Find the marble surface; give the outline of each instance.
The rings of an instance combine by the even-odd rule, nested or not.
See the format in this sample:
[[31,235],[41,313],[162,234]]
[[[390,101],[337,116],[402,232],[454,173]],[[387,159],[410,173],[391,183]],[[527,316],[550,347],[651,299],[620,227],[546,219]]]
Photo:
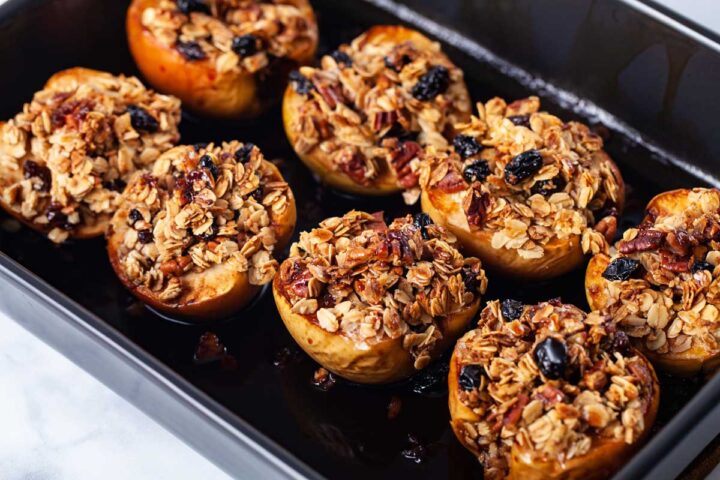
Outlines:
[[[224,473],[106,387],[0,313],[0,453],[0,480],[33,480],[136,479],[211,480],[228,478]],[[657,0],[711,29],[720,31],[720,2],[713,0]],[[720,466],[709,477],[720,479]]]

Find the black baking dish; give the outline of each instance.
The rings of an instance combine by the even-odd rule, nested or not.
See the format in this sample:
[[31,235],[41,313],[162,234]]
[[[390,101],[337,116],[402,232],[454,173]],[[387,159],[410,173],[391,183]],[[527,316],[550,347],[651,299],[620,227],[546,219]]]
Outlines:
[[[15,230],[7,217],[2,215],[0,237],[0,307],[15,320],[83,367],[235,477],[426,478],[480,478],[482,469],[455,440],[449,428],[446,400],[441,387],[426,385],[442,374],[442,363],[432,366],[432,373],[397,386],[364,388],[340,382],[328,392],[318,391],[310,382],[315,365],[297,350],[282,325],[269,294],[228,323],[212,327],[237,360],[236,368],[194,364],[193,354],[198,338],[208,327],[183,326],[160,319],[133,301],[113,275],[100,240],[55,247],[41,236],[26,229]],[[623,227],[637,221],[645,204],[654,193],[674,187],[720,185],[715,159],[720,157],[719,126],[720,42],[711,34],[635,0],[444,0],[407,0],[401,5],[388,0],[345,1],[315,0],[320,25],[322,53],[377,23],[407,23],[441,40],[453,60],[465,70],[471,94],[476,101],[496,95],[513,98],[539,93],[547,110],[588,122],[607,135],[607,150],[618,163],[631,189]],[[124,23],[125,1],[69,0],[10,0],[0,8],[0,119],[11,118],[55,70],[79,65],[118,73],[137,74],[125,44]],[[663,376],[660,416],[652,438],[615,478],[675,478],[720,430],[720,380],[679,380]],[[257,143],[269,158],[283,159],[279,165],[297,195],[300,217],[297,233],[323,218],[355,207],[397,214],[413,210],[398,199],[362,200],[341,197],[319,186],[295,158],[283,135],[278,107],[256,121],[232,126],[186,117],[181,127],[184,143],[235,138]],[[510,295],[530,301],[559,296],[586,308],[580,271],[555,281],[536,285],[512,285],[492,278],[487,299]],[[402,411],[396,420],[387,420],[387,404],[394,395],[402,399]],[[421,451],[424,462],[415,464],[410,457]],[[415,445],[409,435],[423,446],[408,453]]]

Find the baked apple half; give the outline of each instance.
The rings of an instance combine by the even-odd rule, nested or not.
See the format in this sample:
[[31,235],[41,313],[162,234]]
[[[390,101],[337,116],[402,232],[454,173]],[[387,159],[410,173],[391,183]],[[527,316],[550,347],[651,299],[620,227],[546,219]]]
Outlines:
[[103,235],[127,181],[134,172],[151,164],[162,152],[179,142],[180,101],[172,97],[157,94],[145,88],[137,78],[121,76],[83,68],[72,68],[54,74],[15,117],[0,125],[0,205],[10,214],[28,226],[47,235],[54,242],[62,242],[70,238],[87,238]]
[[591,308],[606,311],[619,320],[621,326],[639,349],[659,368],[678,375],[691,375],[714,372],[720,363],[720,254],[720,191],[713,189],[696,188],[675,190],[659,194],[649,202],[644,219],[638,227],[627,230],[609,254],[596,254],[588,264],[585,282],[587,299]]
[[318,40],[318,33],[313,11],[307,0],[249,0],[240,2],[233,0],[133,0],[127,14],[126,28],[130,50],[139,69],[150,84],[160,91],[175,95],[182,100],[184,108],[205,116],[234,119],[257,116],[281,94],[291,70],[313,60]]
[[304,67],[292,74],[283,100],[283,119],[287,137],[300,159],[325,183],[339,190],[359,195],[386,195],[417,186],[417,159],[424,145],[446,146],[454,124],[468,119],[471,107],[462,72],[445,56],[439,45],[418,32],[401,26],[375,26],[346,45],[323,57],[319,68]]
[[454,247],[454,238],[443,229],[431,223],[423,215],[402,217],[387,225],[381,215],[352,211],[343,216],[326,219],[314,230],[301,233],[299,242],[292,245],[289,258],[283,262],[273,284],[276,305],[287,328],[295,340],[313,359],[332,372],[353,382],[379,384],[401,380],[421,369],[450,346],[462,333],[478,310],[481,295],[486,289],[487,281],[479,259],[463,257]]
[[659,402],[659,386],[653,367],[645,357],[631,346],[630,341],[611,316],[596,312],[586,314],[575,306],[552,301],[531,305],[512,300],[496,301],[491,302],[483,309],[476,329],[465,334],[458,342],[452,355],[448,380],[451,425],[459,441],[480,459],[487,479],[608,479],[639,446],[653,426]]
[[536,96],[508,103],[498,97],[477,105],[478,113],[469,123],[456,126],[457,134],[451,150],[427,148],[420,178],[422,208],[435,221],[455,234],[468,254],[479,256],[487,268],[508,276],[535,280],[556,277],[580,266],[586,252],[604,251],[616,232],[618,215],[624,204],[624,183],[616,165],[603,150],[603,140],[579,122],[564,122],[557,117],[540,110],[540,101]]
[[111,264],[122,283],[143,302],[168,315],[200,322],[228,317],[248,304],[263,286],[271,281],[278,269],[274,254],[289,243],[296,220],[294,196],[276,166],[265,160],[257,147],[233,141],[219,145],[176,146],[160,156],[149,173],[138,175],[127,187],[120,207],[113,217],[107,235],[107,248]]

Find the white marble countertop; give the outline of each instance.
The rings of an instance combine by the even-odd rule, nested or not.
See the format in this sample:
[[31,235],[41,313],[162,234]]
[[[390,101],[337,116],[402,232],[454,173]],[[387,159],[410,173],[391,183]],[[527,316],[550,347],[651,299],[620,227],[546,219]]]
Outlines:
[[[32,480],[137,479],[209,480],[229,478],[223,472],[116,394],[5,316],[0,314],[0,443],[0,480]],[[712,0],[657,0],[710,29],[720,31],[720,2]],[[710,476],[720,479],[720,466]]]

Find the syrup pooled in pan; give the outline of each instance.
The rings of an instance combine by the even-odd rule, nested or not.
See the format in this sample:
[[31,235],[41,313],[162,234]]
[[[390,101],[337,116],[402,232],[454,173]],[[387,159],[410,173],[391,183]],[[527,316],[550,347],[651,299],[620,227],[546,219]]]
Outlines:
[[[123,333],[189,381],[325,476],[332,478],[397,478],[411,475],[415,478],[481,478],[479,463],[456,441],[448,425],[447,392],[447,355],[404,383],[381,387],[358,386],[338,378],[326,392],[312,384],[319,367],[297,348],[280,321],[271,295],[266,290],[256,303],[227,322],[210,326],[190,326],[167,322],[144,308],[119,284],[107,260],[103,239],[98,239],[59,246],[3,217],[0,249]],[[274,159],[296,195],[299,214],[296,236],[329,216],[340,215],[353,208],[385,212],[386,218],[418,213],[418,206],[406,207],[400,197],[361,199],[338,194],[320,186],[294,155],[283,134],[279,106],[252,122],[229,125],[186,116],[181,125],[183,144],[234,139],[256,143],[268,159]],[[668,164],[660,164],[654,154],[618,131],[606,135],[606,149],[621,167],[628,186],[628,201],[618,231],[638,223],[647,200],[664,189],[700,185],[698,180]],[[556,280],[522,285],[492,275],[485,300],[497,298],[532,303],[560,296],[565,301],[587,309],[582,287],[584,272],[580,269]],[[68,49],[67,61],[129,74],[136,73],[125,47],[121,18],[125,7],[120,1],[102,16],[98,6],[87,11],[100,18],[98,25],[109,39],[102,49],[81,53]],[[373,23],[393,23],[397,21],[367,6],[349,16],[337,2],[316,2],[321,35],[321,53],[331,53],[339,43],[354,38]],[[516,77],[509,77],[447,46],[446,51],[464,71],[473,99],[486,99],[495,95],[513,98],[536,93],[521,86]],[[656,430],[669,420],[701,388],[701,380],[679,380],[661,376],[663,395]],[[209,331],[218,336],[204,338],[218,348],[216,360],[205,364],[194,359],[201,336]],[[556,98],[543,96],[543,103],[550,111],[571,119],[578,116],[558,106]],[[28,67],[33,76],[30,87],[42,85],[48,72]],[[9,118],[20,106],[0,112],[0,118]],[[228,354],[233,357],[226,369],[222,363]],[[609,133],[603,125],[594,125],[598,132]],[[481,165],[469,174],[482,175]],[[81,37],[70,37],[79,46]]]

